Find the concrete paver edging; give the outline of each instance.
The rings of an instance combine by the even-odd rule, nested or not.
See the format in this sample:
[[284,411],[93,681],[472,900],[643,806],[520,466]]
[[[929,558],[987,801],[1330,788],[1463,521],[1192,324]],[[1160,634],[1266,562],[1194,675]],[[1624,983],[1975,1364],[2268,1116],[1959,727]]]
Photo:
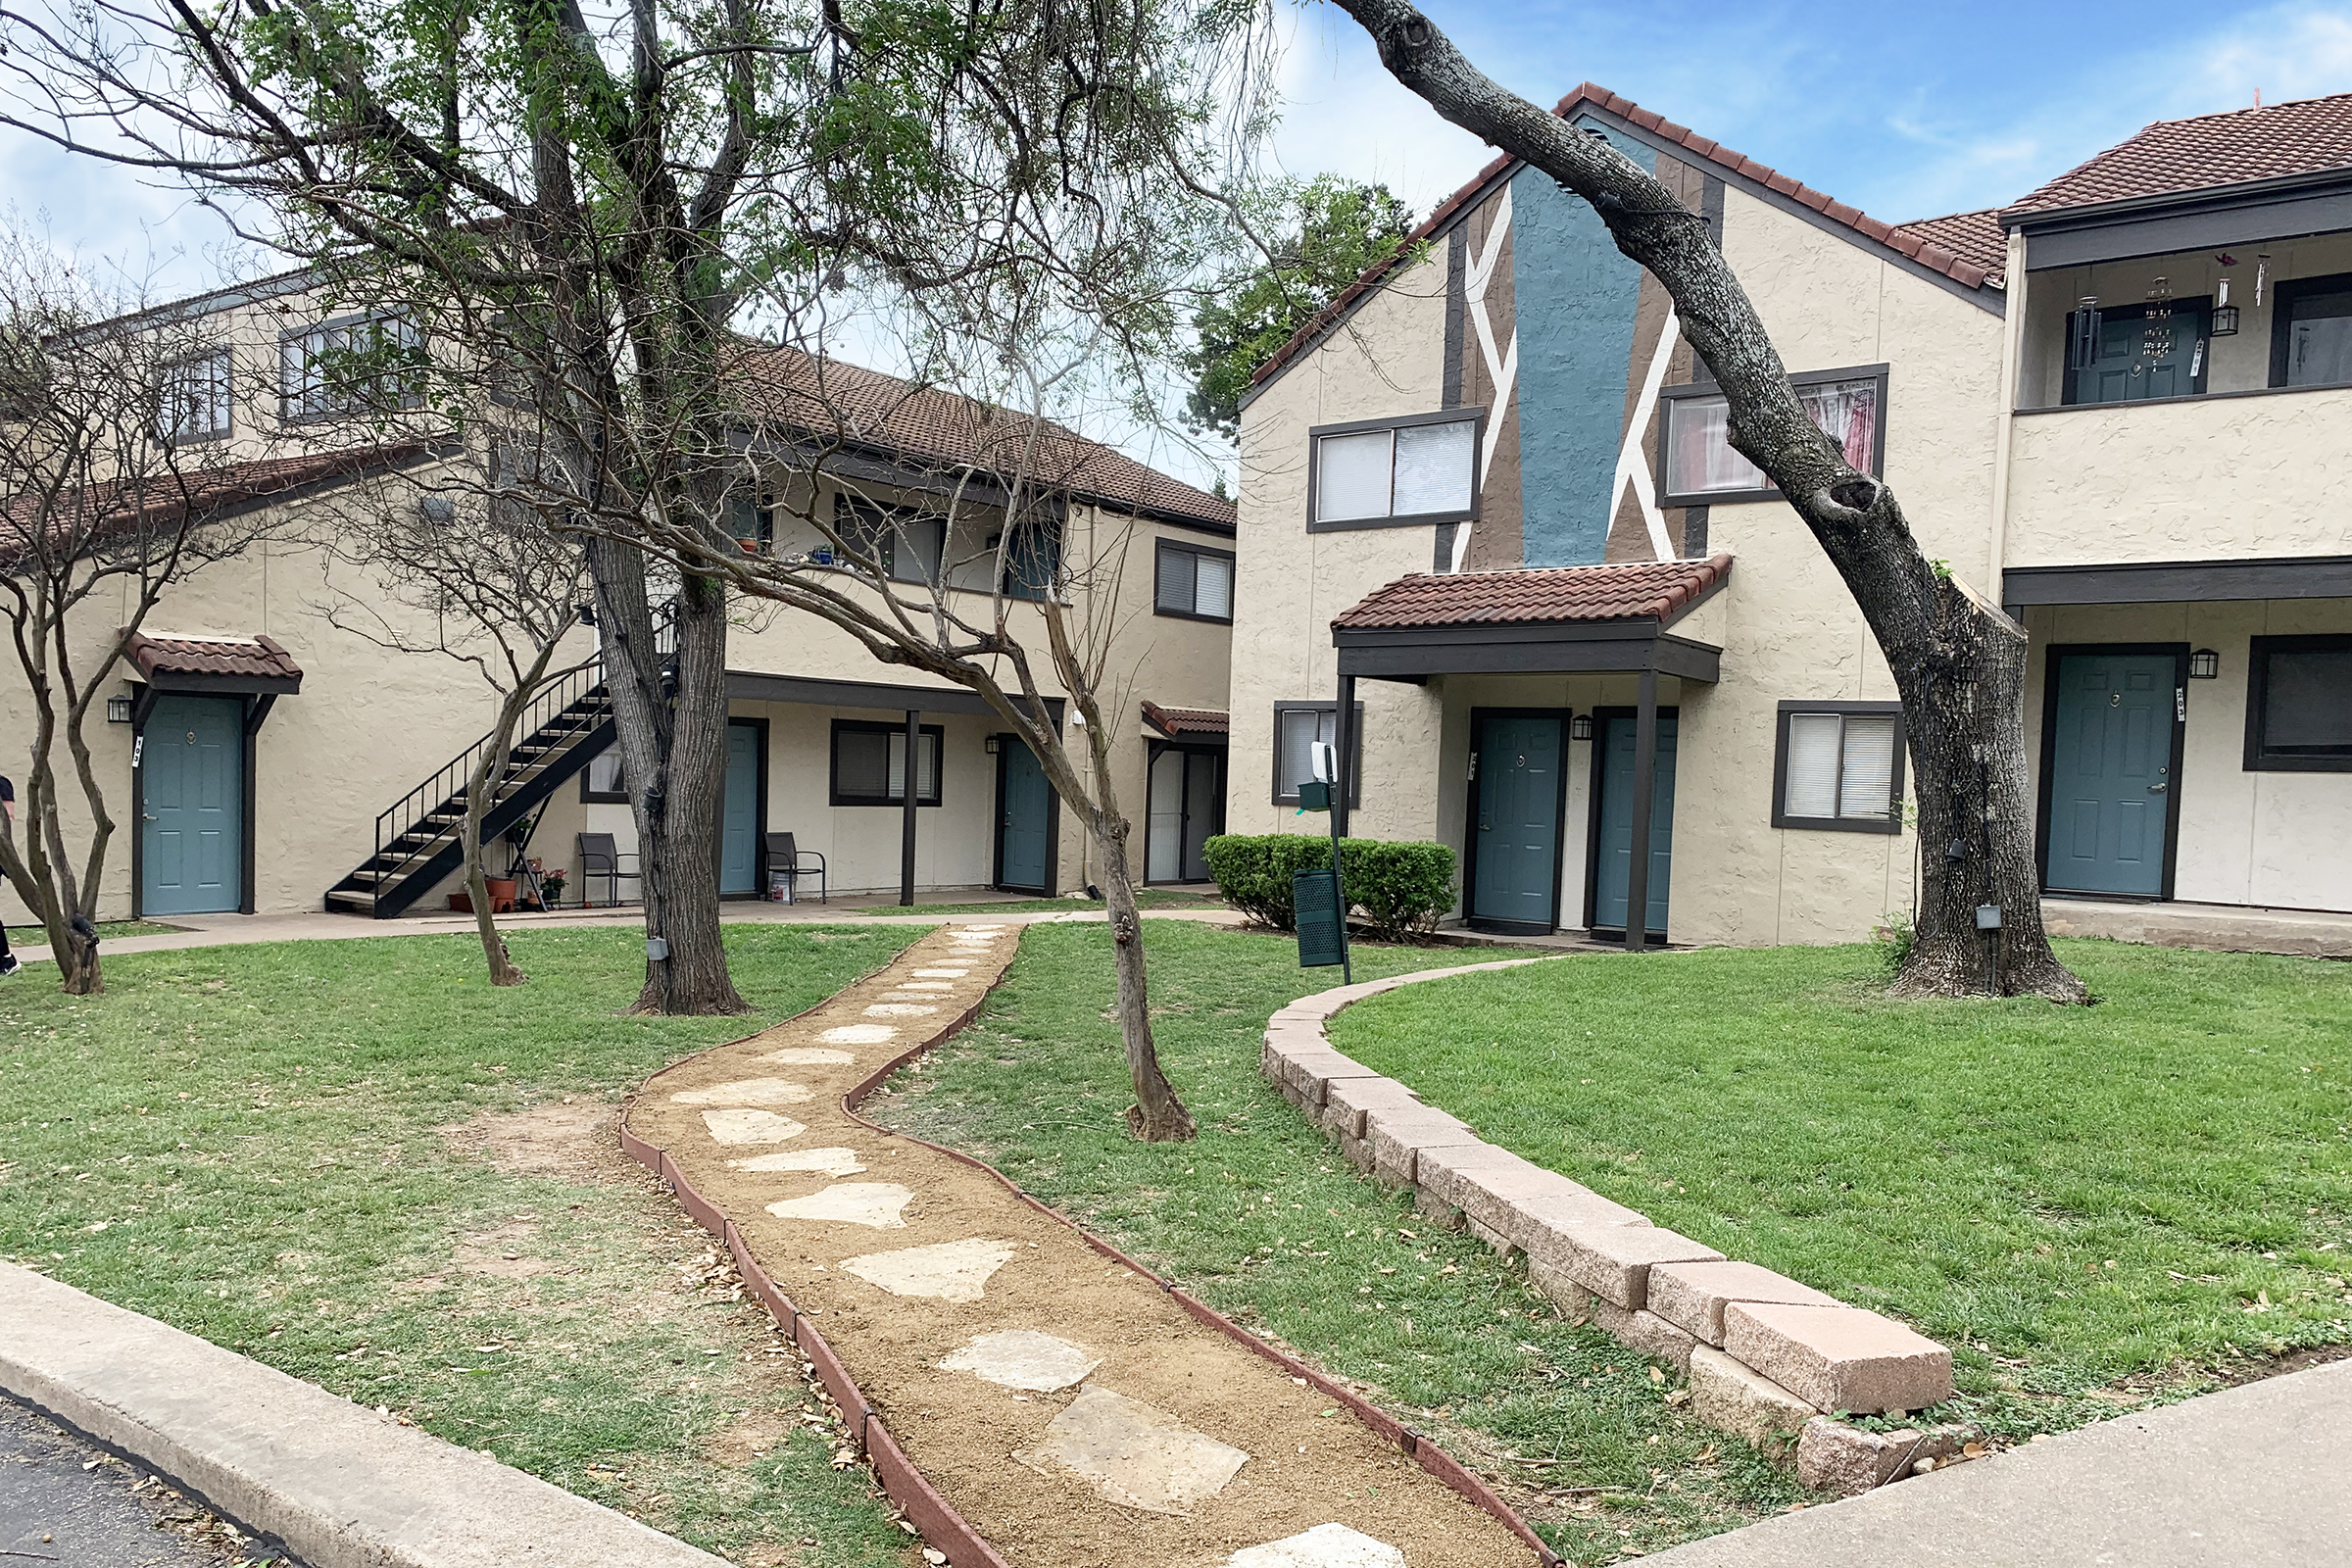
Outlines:
[[[747,1285],[812,1367],[841,1411],[853,1445],[867,1456],[884,1491],[950,1564],[1009,1568],[999,1552],[913,1465],[817,1327],[769,1277],[728,1217],[697,1191],[663,1150],[635,1135],[624,1116],[618,1129],[622,1148],[669,1187],[688,1215],[724,1244]],[[1321,1371],[1285,1353],[1039,1200],[980,1158],[876,1123],[858,1108],[896,1073],[972,1023],[987,1003],[985,995],[850,1088],[840,1106],[852,1120],[877,1134],[938,1152],[992,1179],[1025,1206],[1073,1233],[1095,1252],[1155,1286],[1190,1317],[1229,1338],[1338,1403],[1384,1443],[1392,1444],[1430,1475],[1500,1523],[1534,1551],[1542,1568],[1557,1568],[1563,1559],[1483,1481],[1439,1446]]]
[[1330,1137],[1358,1170],[1391,1187],[1414,1189],[1416,1208],[1436,1222],[1474,1233],[1500,1254],[1524,1258],[1532,1281],[1564,1309],[1601,1327],[1642,1353],[1672,1361],[1692,1377],[1694,1414],[1770,1451],[1795,1451],[1801,1480],[1850,1491],[1887,1479],[1843,1450],[1876,1438],[1820,1416],[1829,1411],[1897,1415],[1934,1404],[1953,1394],[1951,1352],[1906,1326],[1653,1225],[1646,1217],[1490,1143],[1399,1083],[1366,1068],[1330,1046],[1328,1018],[1358,1001],[1400,987],[1558,959],[1526,958],[1434,969],[1337,988],[1299,999],[1274,1013],[1264,1034],[1261,1069],[1283,1095]]
[[585,1498],[211,1343],[13,1264],[0,1263],[0,1385],[12,1396],[145,1466],[256,1536],[281,1544],[311,1568],[724,1568],[724,1561]]

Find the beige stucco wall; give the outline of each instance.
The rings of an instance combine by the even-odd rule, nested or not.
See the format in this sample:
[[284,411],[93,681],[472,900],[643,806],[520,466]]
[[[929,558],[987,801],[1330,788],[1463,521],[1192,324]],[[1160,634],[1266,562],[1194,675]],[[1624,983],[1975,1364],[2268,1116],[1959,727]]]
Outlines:
[[2080,408],[2016,416],[2014,419],[2005,564],[2010,566],[2352,553],[2352,514],[2342,501],[2352,483],[2352,388],[2297,389],[2223,399]]
[[2027,617],[2034,645],[2027,691],[2027,734],[2038,791],[2048,649],[2052,645],[2119,643],[2178,644],[2221,654],[2220,677],[2186,683],[2175,897],[2187,901],[2335,910],[2352,909],[2352,775],[2335,772],[2250,771],[2243,767],[2250,636],[2352,632],[2352,600],[2301,600],[2165,605],[2031,607]]

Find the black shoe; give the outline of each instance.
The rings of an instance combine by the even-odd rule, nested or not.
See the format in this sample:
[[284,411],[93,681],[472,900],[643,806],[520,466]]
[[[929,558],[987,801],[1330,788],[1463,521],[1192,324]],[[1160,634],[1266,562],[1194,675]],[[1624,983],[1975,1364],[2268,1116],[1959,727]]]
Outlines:
[[0,957],[0,977],[10,976],[18,972],[21,967],[21,961],[13,954]]

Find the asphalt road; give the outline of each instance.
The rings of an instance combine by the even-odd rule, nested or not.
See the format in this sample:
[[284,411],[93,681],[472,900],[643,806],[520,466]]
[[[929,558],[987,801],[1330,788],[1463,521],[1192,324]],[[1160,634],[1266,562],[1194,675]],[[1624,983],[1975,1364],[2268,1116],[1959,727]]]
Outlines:
[[270,1553],[247,1553],[240,1543],[221,1533],[211,1514],[143,1470],[82,1441],[29,1408],[0,1396],[0,1568],[46,1563],[62,1568],[220,1568],[272,1558]]

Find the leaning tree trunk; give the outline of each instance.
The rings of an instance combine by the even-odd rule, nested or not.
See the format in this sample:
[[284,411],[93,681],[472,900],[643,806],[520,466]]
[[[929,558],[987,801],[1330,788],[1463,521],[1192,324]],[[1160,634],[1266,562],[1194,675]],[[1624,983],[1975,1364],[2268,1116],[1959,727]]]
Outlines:
[[[1542,172],[1593,206],[1621,252],[1655,275],[1673,299],[1685,335],[1727,395],[1731,444],[1769,476],[1815,534],[1859,606],[1896,680],[1915,763],[1923,881],[1913,949],[1897,978],[1896,991],[1914,995],[2036,994],[2071,1003],[2085,1000],[2084,986],[2052,954],[2041,924],[2023,748],[2024,629],[1923,555],[1889,487],[1850,466],[1799,406],[1774,344],[1704,224],[1661,182],[1596,137],[1504,90],[1481,73],[1408,0],[1338,0],[1372,35],[1388,70],[1444,117]],[[1975,912],[1981,904],[2000,910],[1997,934],[1980,935]]]
[[1094,834],[1102,857],[1102,886],[1113,944],[1118,1014],[1126,1059],[1138,1101],[1125,1111],[1131,1135],[1148,1142],[1182,1142],[1196,1137],[1197,1124],[1163,1074],[1157,1058],[1148,1002],[1146,963],[1138,903],[1128,857],[1129,824],[1114,814],[1104,820],[1103,830]]
[[490,747],[468,776],[461,834],[466,879],[485,956],[490,981],[495,988],[523,985],[527,978],[514,963],[495,919],[488,888],[483,850],[483,829],[493,781],[504,773],[518,716],[528,698],[528,687],[503,698]]

